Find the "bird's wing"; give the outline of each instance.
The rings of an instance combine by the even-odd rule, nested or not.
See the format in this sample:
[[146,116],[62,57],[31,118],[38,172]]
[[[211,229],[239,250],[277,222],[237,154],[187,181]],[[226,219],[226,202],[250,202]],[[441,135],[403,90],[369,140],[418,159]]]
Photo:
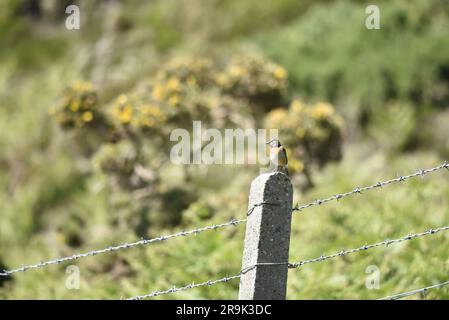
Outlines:
[[284,156],[286,164],[288,164],[288,161],[286,149],[285,149],[283,146],[281,151],[283,156]]

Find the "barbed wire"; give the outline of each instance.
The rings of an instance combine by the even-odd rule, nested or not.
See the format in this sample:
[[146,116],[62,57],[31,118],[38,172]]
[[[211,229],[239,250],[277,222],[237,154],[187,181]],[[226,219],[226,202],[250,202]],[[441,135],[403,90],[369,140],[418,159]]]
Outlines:
[[196,284],[194,283],[178,288],[174,286],[171,289],[156,291],[146,294],[130,298],[127,300],[138,300],[177,292],[205,286],[211,286],[220,283],[227,282],[231,280],[239,278],[244,274],[259,266],[282,265],[287,265],[289,269],[299,268],[300,267],[307,264],[321,262],[326,260],[344,256],[354,253],[368,250],[377,247],[385,245],[387,246],[421,237],[436,234],[440,232],[449,230],[449,226],[446,226],[419,233],[412,234],[399,238],[390,240],[386,240],[372,244],[365,245],[360,247],[348,250],[343,249],[338,252],[328,255],[322,255],[316,258],[301,261],[293,263],[287,262],[276,262],[258,263],[249,267],[244,268],[237,274],[219,279],[215,280],[210,280]]
[[420,293],[426,293],[427,291],[432,289],[444,287],[444,286],[449,285],[449,280],[445,282],[439,283],[431,286],[425,287],[418,289],[393,295],[378,299],[379,300],[396,300],[413,295]]
[[289,268],[297,268],[308,263],[319,262],[334,258],[345,256],[350,254],[368,250],[374,248],[381,246],[389,246],[390,244],[394,244],[410,240],[417,238],[435,234],[440,232],[449,230],[449,225],[444,227],[434,229],[430,229],[424,232],[412,234],[399,238],[391,240],[386,240],[372,244],[368,244],[360,247],[348,250],[343,249],[336,253],[328,255],[323,255],[319,257],[313,259],[305,260],[294,263],[289,263]]
[[211,286],[219,283],[228,282],[234,279],[240,278],[242,274],[236,274],[238,275],[228,276],[220,279],[214,280],[209,280],[205,282],[199,283],[198,284],[192,283],[183,287],[178,287],[180,288],[173,287],[170,289],[160,291],[156,291],[151,293],[139,296],[137,296],[127,299],[128,300],[139,300],[153,297],[157,296],[176,292],[195,288],[205,286]]
[[[205,231],[215,230],[226,227],[232,226],[236,226],[247,221],[247,218],[241,219],[236,219],[234,218],[227,222],[194,229],[187,231],[183,231],[172,234],[149,239],[142,239],[138,241],[121,244],[83,253],[74,254],[70,256],[56,258],[40,262],[35,264],[23,265],[19,268],[1,271],[0,276],[9,276],[15,273],[24,272],[33,269],[37,269],[52,265],[60,264],[69,261],[73,261],[82,258],[115,251],[132,248],[138,246],[143,246],[177,237],[181,237],[198,234]],[[246,216],[249,216],[254,210],[256,208],[263,205],[277,205],[272,203],[262,202],[253,205],[250,209],[247,210]]]
[[[225,223],[212,225],[208,226],[180,232],[150,239],[142,239],[138,241],[119,244],[115,246],[111,246],[101,249],[82,253],[74,254],[70,256],[62,257],[40,262],[35,264],[25,265],[15,269],[0,271],[0,276],[10,276],[11,274],[28,271],[28,270],[42,268],[51,265],[60,264],[64,262],[71,261],[90,256],[127,249],[139,246],[145,246],[153,243],[167,240],[172,238],[181,237],[192,235],[196,235],[202,232],[213,230],[230,226],[236,226],[239,224],[246,222],[246,219],[236,220],[238,219],[232,219]],[[248,212],[254,209],[253,206]],[[258,204],[254,205],[258,207]]]
[[[17,269],[4,270],[0,272],[0,276],[9,276],[12,274],[45,267],[51,265],[60,264],[69,261],[77,260],[85,257],[132,248],[138,246],[144,246],[153,243],[167,240],[173,238],[192,235],[196,235],[202,232],[237,225],[246,222],[247,218],[238,220],[234,218],[225,223],[212,225],[172,234],[149,239],[142,239],[138,241],[124,243],[114,246],[110,246],[105,248],[72,255],[39,262],[35,264],[23,265]],[[373,185],[360,188],[358,187],[351,191],[342,194],[338,194],[324,199],[318,199],[310,203],[301,206],[297,205],[291,211],[301,211],[307,208],[334,200],[338,200],[347,196],[380,187],[393,183],[405,181],[413,177],[422,176],[438,170],[445,169],[449,170],[449,165],[446,161],[439,166],[428,169],[419,170],[418,172],[381,182]],[[247,212],[247,216],[251,214],[256,207],[269,203],[262,202],[251,207]]]
[[[173,287],[170,289],[159,291],[155,291],[151,293],[130,298],[129,300],[138,300],[176,292],[204,286],[211,286],[220,283],[227,282],[234,279],[240,278],[242,274],[243,274],[258,266],[267,265],[278,265],[287,264],[289,269],[297,268],[306,264],[325,261],[326,260],[344,256],[350,254],[368,250],[376,247],[398,243],[429,235],[435,234],[439,232],[449,230],[449,226],[446,226],[419,233],[411,234],[401,238],[390,240],[386,240],[376,243],[363,246],[349,250],[342,249],[342,250],[336,253],[328,255],[323,255],[319,257],[294,263],[260,263],[247,268],[242,269],[239,274],[234,275],[215,280],[210,280],[197,284],[193,283],[179,288]],[[325,199],[319,200],[319,199],[313,202],[293,209],[299,211],[312,206],[317,205],[334,200],[338,200],[344,197],[357,193],[390,184],[396,182],[401,182],[416,176],[423,176],[431,172],[443,169],[443,168],[449,170],[449,166],[447,162],[445,162],[441,165],[430,169],[424,169],[415,173],[378,183],[374,185],[361,188],[357,188],[352,191],[343,194],[339,194]],[[251,214],[255,207],[266,203],[262,203],[252,207],[247,213],[247,215]],[[438,285],[420,289],[418,290],[424,291],[437,286]],[[403,293],[406,294],[415,294],[414,290],[413,293]]]
[[348,192],[334,195],[327,198],[317,199],[309,203],[302,205],[297,204],[291,211],[297,211],[299,212],[310,207],[320,205],[335,200],[339,200],[348,196],[356,194],[361,194],[362,192],[378,188],[381,188],[386,185],[399,182],[403,182],[415,177],[421,176],[422,177],[430,173],[444,169],[447,169],[449,172],[449,163],[445,160],[441,165],[428,169],[422,169],[414,173],[408,175],[400,176],[396,178],[384,181],[368,186],[362,187],[358,187]]

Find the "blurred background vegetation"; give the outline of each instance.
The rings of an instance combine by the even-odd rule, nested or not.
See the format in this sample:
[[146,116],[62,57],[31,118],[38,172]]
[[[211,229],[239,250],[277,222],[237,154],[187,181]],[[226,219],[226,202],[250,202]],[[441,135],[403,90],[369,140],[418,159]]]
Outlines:
[[[7,0],[0,3],[0,264],[1,270],[116,244],[245,217],[250,182],[260,173],[257,165],[176,166],[169,163],[170,131],[177,127],[191,129],[193,120],[201,120],[207,128],[277,128],[289,154],[296,201],[303,203],[438,164],[449,157],[449,7],[446,0],[377,0],[381,15],[381,30],[365,29],[367,1],[224,0],[84,1],[35,0]],[[64,264],[0,279],[0,299],[73,299],[126,297],[239,273],[244,231],[242,226],[149,246],[80,260],[81,290],[66,290]],[[437,174],[311,209],[293,219],[290,259],[296,261],[448,224],[449,193],[447,172]],[[288,299],[370,299],[447,280],[449,235],[439,235],[289,271]],[[227,284],[196,289],[160,297],[196,299],[237,298],[238,280]],[[81,30],[65,29],[65,8],[72,3],[81,6]],[[376,265],[380,271],[380,288],[376,291],[365,288],[367,266]],[[449,290],[444,288],[429,292],[427,298],[449,299]]]

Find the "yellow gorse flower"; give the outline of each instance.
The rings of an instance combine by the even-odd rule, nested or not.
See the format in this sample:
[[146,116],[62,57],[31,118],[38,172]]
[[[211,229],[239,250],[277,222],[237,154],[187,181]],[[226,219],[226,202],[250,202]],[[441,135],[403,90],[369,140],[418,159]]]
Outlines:
[[302,101],[298,99],[294,99],[291,104],[291,108],[293,112],[297,113],[301,112],[304,108],[304,105]]
[[77,112],[79,110],[80,104],[80,103],[78,99],[73,100],[70,104],[69,107],[72,112]]
[[216,83],[220,86],[225,86],[229,83],[227,75],[224,73],[219,73],[215,78]]
[[180,82],[176,77],[172,77],[168,80],[167,84],[167,88],[172,91],[178,91],[180,88]]
[[154,126],[155,122],[155,120],[151,118],[147,118],[142,120],[143,125],[148,126],[146,127],[150,127]]
[[82,114],[82,120],[87,123],[87,122],[91,122],[93,119],[93,113],[91,111],[87,111]]
[[153,98],[157,101],[161,101],[163,100],[165,95],[164,88],[162,85],[163,84],[156,83],[153,88],[152,93]]
[[128,101],[128,97],[124,94],[122,94],[117,98],[117,102],[120,104],[124,104]]
[[220,101],[218,97],[212,97],[207,99],[207,106],[210,108],[216,108],[220,105]]
[[284,120],[285,120],[288,115],[286,109],[282,108],[278,108],[273,110],[268,114],[267,119],[267,124],[268,122],[270,128],[278,128],[283,125]]
[[145,115],[160,116],[161,114],[160,108],[158,106],[150,105],[144,105],[140,107],[140,112]]
[[241,76],[245,75],[246,71],[245,69],[239,66],[231,66],[230,70],[229,71],[232,76],[237,77],[243,77]]
[[93,90],[93,86],[92,83],[84,81],[77,81],[73,84],[72,88],[77,91],[91,91]]
[[311,114],[313,118],[318,119],[322,119],[326,118],[330,116],[334,113],[334,109],[333,108],[330,104],[322,102],[321,102],[317,104],[311,109]]
[[133,114],[133,109],[131,105],[129,104],[128,104],[123,107],[118,106],[118,108],[117,106],[114,113],[115,113],[117,117],[120,122],[126,124],[131,122]]
[[281,80],[283,80],[287,78],[287,71],[282,67],[278,66],[274,69],[273,73],[276,79]]
[[178,102],[179,104],[179,97],[178,95],[174,95],[170,97],[168,101],[170,105],[174,107],[177,106]]

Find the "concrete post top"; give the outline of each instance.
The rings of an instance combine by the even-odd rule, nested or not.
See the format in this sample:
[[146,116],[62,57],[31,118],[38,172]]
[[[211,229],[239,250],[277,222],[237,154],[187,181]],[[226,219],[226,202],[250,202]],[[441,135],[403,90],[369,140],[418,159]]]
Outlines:
[[[260,175],[251,183],[250,200],[250,204],[254,204],[254,202],[261,201],[279,200],[281,198],[289,199],[293,192],[293,188],[290,180],[288,176],[283,173],[279,172],[275,172],[271,173],[265,173]],[[259,200],[254,200],[257,198]]]
[[286,185],[291,185],[291,182],[289,177],[285,174],[281,172],[274,172],[270,173],[264,173],[260,175],[253,180],[250,187],[254,187],[258,186],[260,187],[268,183],[268,182],[273,183],[282,183]]

